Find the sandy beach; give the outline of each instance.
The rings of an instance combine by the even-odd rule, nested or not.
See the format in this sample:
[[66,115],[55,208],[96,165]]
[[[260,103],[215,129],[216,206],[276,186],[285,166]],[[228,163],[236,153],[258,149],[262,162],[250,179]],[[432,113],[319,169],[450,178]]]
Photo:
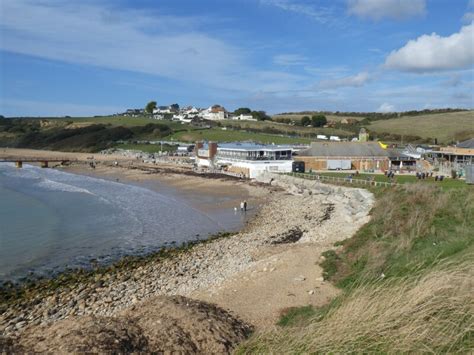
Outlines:
[[[137,262],[125,262],[104,271],[70,280],[62,286],[58,284],[53,288],[49,285],[39,286],[20,298],[9,300],[0,317],[0,332],[20,343],[45,332],[59,322],[87,317],[116,317],[133,308],[152,307],[160,297],[180,295],[200,301],[212,303],[258,329],[272,327],[285,309],[309,304],[319,306],[326,304],[339,292],[335,287],[324,281],[319,264],[322,252],[333,247],[335,242],[349,238],[368,220],[374,197],[366,190],[330,186],[314,181],[301,180],[286,176],[264,175],[260,182],[249,183],[228,178],[214,179],[179,174],[172,170],[155,174],[145,170],[111,167],[98,165],[94,172],[85,170],[83,166],[66,168],[71,172],[92,174],[106,178],[150,183],[155,179],[187,193],[228,194],[230,189],[238,198],[246,197],[253,204],[261,204],[259,210],[240,232],[196,245],[189,249],[153,256]],[[229,208],[238,201],[231,199],[218,208]]]
[[[94,169],[85,164],[74,164],[61,168],[62,171],[128,183],[136,184],[156,191],[161,192],[163,187],[170,188],[192,204],[196,208],[206,211],[214,209],[227,209],[232,210],[240,205],[240,201],[247,200],[249,207],[249,218],[253,215],[252,211],[256,211],[266,200],[268,191],[257,184],[226,176],[202,177],[189,170],[172,164],[166,165],[143,164],[133,169],[123,165],[116,166],[109,164],[98,163]],[[203,195],[209,198],[202,199]]]

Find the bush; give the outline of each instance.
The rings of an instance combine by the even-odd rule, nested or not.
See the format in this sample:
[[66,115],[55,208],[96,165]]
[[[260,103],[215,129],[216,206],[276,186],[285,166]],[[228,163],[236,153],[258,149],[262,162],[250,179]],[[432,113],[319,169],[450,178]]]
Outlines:
[[311,125],[314,127],[322,127],[327,124],[327,120],[325,116],[323,115],[313,115],[311,119]]

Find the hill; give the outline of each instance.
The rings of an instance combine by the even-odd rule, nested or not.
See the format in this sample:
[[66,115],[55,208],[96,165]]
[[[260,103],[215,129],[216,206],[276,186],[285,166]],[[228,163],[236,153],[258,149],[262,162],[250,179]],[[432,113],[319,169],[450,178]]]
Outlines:
[[[284,121],[287,119],[289,119],[293,121],[297,121],[301,120],[301,118],[305,116],[312,117],[310,116],[317,114],[321,114],[318,112],[311,112],[309,113],[297,113],[279,114],[272,116],[272,120],[277,121]],[[359,121],[363,120],[364,118],[365,117],[358,116],[354,116],[349,114],[345,115],[344,114],[340,115],[329,114],[325,114],[326,117],[328,121],[332,121],[339,122],[343,120],[344,119],[353,119]]]
[[436,187],[418,184],[411,184],[393,189],[376,191],[377,201],[372,213],[372,220],[361,228],[354,237],[336,245],[333,250],[325,252],[321,261],[325,280],[332,282],[341,289],[342,293],[324,308],[308,306],[288,310],[279,321],[279,327],[271,328],[253,336],[250,341],[242,345],[237,353],[393,353],[470,353],[474,347],[474,301],[472,297],[472,279],[474,275],[474,240],[472,236],[474,222],[471,217],[474,212],[474,189],[466,185],[462,188],[446,190]]
[[437,138],[439,143],[448,143],[454,141],[467,139],[474,136],[474,111],[463,111],[465,112],[442,113],[414,116],[408,116],[384,120],[374,121],[367,126],[368,130],[380,133],[389,133],[402,135],[407,134],[424,138]]

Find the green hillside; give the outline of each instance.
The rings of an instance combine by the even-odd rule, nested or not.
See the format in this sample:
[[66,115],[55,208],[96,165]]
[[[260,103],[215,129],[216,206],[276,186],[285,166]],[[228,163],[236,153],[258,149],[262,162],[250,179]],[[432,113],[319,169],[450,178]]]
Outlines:
[[326,279],[339,287],[343,293],[323,309],[307,306],[290,310],[283,315],[277,327],[256,334],[238,350],[240,354],[268,353],[281,354],[324,353],[342,354],[347,353],[471,353],[474,348],[474,299],[472,295],[472,280],[474,276],[474,241],[472,234],[474,227],[474,189],[464,184],[464,188],[445,190],[433,186],[418,184],[410,184],[394,189],[378,190],[376,204],[372,212],[372,220],[359,230],[355,236],[335,246],[334,250],[325,252],[321,265]]
[[404,135],[418,136],[424,138],[437,138],[439,143],[448,143],[454,141],[467,139],[474,136],[474,111],[466,111],[462,112],[443,113],[414,116],[408,116],[384,120],[374,121],[366,127],[371,131],[381,133],[388,133]]

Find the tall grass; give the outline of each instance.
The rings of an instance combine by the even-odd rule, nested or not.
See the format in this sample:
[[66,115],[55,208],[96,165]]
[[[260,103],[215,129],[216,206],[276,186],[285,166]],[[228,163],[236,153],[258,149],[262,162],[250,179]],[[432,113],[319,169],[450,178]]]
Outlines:
[[351,292],[346,293],[322,319],[317,317],[309,319],[303,326],[281,328],[278,330],[257,335],[238,351],[243,354],[250,353],[361,353],[377,352],[388,353],[407,353],[469,352],[473,350],[474,340],[474,299],[472,295],[474,284],[473,254],[465,262],[443,265],[424,275],[416,278],[408,277],[383,283],[361,285]]
[[304,314],[295,310],[286,315],[282,324],[286,326],[260,332],[240,348],[240,353],[345,353],[349,352],[364,353],[378,352],[391,353],[474,352],[474,188],[445,190],[431,186],[416,184],[379,192],[371,220],[352,238],[342,243],[342,248],[325,253],[326,259],[322,264],[325,277],[333,282],[343,290],[342,294],[323,309],[305,309]]
[[380,194],[375,207],[372,212],[372,220],[358,231],[354,237],[345,241],[337,259],[337,271],[331,279],[340,286],[344,288],[361,281],[376,280],[383,274],[386,278],[401,277],[421,272],[429,268],[436,262],[456,255],[474,247],[474,189],[444,190],[434,186],[418,184],[403,186],[393,190],[388,190]]

